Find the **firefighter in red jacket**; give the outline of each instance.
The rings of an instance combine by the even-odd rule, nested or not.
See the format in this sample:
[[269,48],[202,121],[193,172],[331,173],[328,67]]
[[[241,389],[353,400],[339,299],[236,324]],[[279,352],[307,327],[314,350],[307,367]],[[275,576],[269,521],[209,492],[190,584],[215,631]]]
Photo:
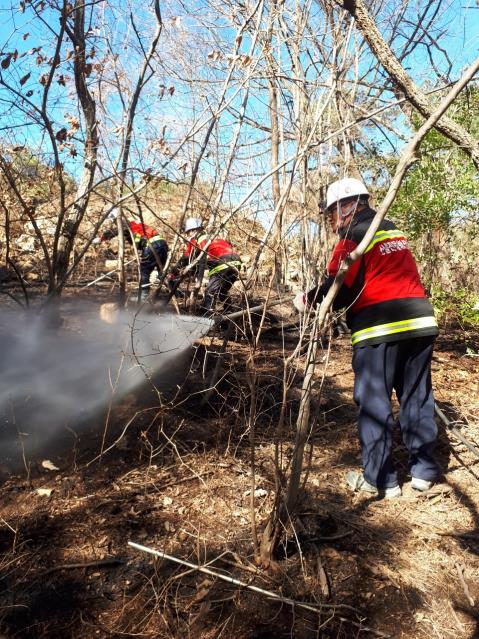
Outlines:
[[[214,310],[217,301],[225,303],[232,285],[238,279],[241,261],[230,243],[223,239],[216,237],[210,241],[209,236],[204,232],[202,221],[197,218],[188,218],[185,222],[183,231],[187,238],[187,246],[183,255],[175,266],[171,270],[169,275],[170,289],[176,290],[181,270],[200,256],[205,260],[208,270],[209,280],[204,295],[203,308],[210,312]],[[200,259],[197,265],[202,265]]]
[[[438,477],[439,469],[433,455],[438,430],[434,418],[434,401],[431,380],[431,358],[438,329],[433,310],[422,286],[415,261],[404,234],[390,220],[383,220],[363,256],[350,267],[333,305],[334,310],[347,309],[346,318],[351,334],[353,348],[354,398],[358,406],[358,427],[362,453],[363,473],[347,472],[346,479],[351,489],[392,498],[400,496],[401,490],[391,455],[392,432],[396,423],[390,406],[393,388],[400,404],[399,424],[403,441],[409,452],[409,471],[412,477],[411,486],[417,490],[427,490]],[[330,288],[345,256],[353,251],[363,238],[375,214],[368,204],[369,194],[363,183],[355,178],[345,178],[331,184],[327,192],[326,213],[339,239],[327,269],[327,274],[321,285],[305,294],[298,294],[293,302],[300,312],[308,305],[318,305]]]
[[[128,227],[123,228],[123,234],[126,241],[130,244],[135,244],[140,260],[140,269],[139,300],[144,301],[147,299],[150,291],[150,278],[151,274],[156,268],[160,276],[167,259],[168,251],[168,246],[164,238],[153,228],[143,223],[132,220],[128,220]],[[102,236],[97,239],[95,243],[110,240],[118,234],[118,230],[115,226],[104,232]],[[117,217],[117,211],[114,210],[109,214],[108,219],[113,222]]]

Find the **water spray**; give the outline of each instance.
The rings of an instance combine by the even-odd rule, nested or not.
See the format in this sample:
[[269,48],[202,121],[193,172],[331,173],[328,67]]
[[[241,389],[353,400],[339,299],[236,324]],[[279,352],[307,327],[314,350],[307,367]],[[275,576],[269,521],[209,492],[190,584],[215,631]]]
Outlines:
[[0,460],[37,457],[40,450],[48,450],[61,437],[66,437],[66,429],[79,433],[85,424],[99,430],[103,422],[105,409],[112,400],[116,401],[152,379],[161,383],[163,379],[171,379],[171,368],[176,366],[176,361],[200,338],[210,330],[213,324],[212,319],[170,313],[159,316],[116,309],[108,314],[108,322],[98,314],[98,307],[81,302],[70,303],[63,310],[68,317],[67,329],[53,330],[39,314],[4,311],[0,314],[0,350],[2,354],[0,373]]

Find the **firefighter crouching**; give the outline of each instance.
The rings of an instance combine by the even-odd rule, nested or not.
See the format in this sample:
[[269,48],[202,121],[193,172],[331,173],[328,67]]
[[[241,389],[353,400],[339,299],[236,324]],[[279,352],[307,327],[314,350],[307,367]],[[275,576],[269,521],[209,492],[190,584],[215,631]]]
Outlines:
[[[214,311],[217,301],[221,302],[224,306],[224,312],[227,312],[229,292],[233,284],[239,277],[239,270],[242,262],[230,243],[223,239],[216,237],[210,241],[203,228],[202,220],[196,218],[187,218],[183,230],[187,240],[187,246],[185,252],[177,263],[171,270],[169,276],[169,282],[171,290],[176,290],[179,276],[182,270],[201,255],[206,262],[206,266],[208,270],[209,280],[204,294],[203,309],[207,312]],[[202,264],[200,258],[197,268]]]
[[[416,264],[404,234],[390,220],[383,220],[363,256],[350,267],[333,305],[334,311],[347,307],[346,321],[351,331],[353,349],[354,399],[358,406],[358,429],[362,453],[363,473],[347,472],[346,481],[353,490],[394,498],[402,494],[391,455],[393,428],[396,423],[390,406],[393,388],[400,404],[399,423],[403,442],[409,453],[409,471],[412,477],[411,487],[421,491],[428,490],[439,475],[439,469],[433,455],[437,437],[437,428],[434,418],[434,400],[431,381],[431,358],[438,329],[433,310],[421,283]],[[297,309],[303,312],[308,305],[318,305],[330,288],[344,258],[356,248],[363,238],[375,214],[368,204],[369,194],[364,184],[355,178],[346,178],[332,183],[327,191],[326,214],[339,239],[327,268],[327,274],[321,285],[305,294],[299,293],[293,301]]]
[[[148,297],[150,292],[150,275],[156,268],[160,276],[167,259],[168,251],[168,246],[164,238],[153,228],[143,223],[132,220],[127,220],[127,226],[123,230],[123,234],[126,241],[132,245],[134,242],[140,260],[139,302],[145,301]],[[118,227],[112,227],[104,232],[102,236],[94,240],[95,245],[105,241],[110,240],[118,234]],[[117,216],[117,211],[113,210],[108,217],[112,222],[116,220]]]

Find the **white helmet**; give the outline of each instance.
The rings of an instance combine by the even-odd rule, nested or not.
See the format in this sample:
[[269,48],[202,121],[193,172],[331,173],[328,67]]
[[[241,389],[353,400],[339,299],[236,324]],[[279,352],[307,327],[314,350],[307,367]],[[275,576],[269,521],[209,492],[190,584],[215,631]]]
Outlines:
[[187,218],[184,223],[184,232],[186,233],[194,230],[201,229],[203,226],[201,219],[197,218]]
[[359,196],[369,196],[369,192],[363,183],[359,180],[355,178],[343,178],[331,184],[328,188],[327,192],[326,209],[343,199]]

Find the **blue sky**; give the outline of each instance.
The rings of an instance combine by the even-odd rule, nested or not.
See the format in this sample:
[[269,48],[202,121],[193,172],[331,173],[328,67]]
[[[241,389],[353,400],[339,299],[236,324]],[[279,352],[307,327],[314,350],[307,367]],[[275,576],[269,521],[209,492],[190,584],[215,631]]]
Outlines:
[[[431,33],[451,59],[453,79],[479,54],[479,9],[475,0],[450,0],[441,4],[438,23],[442,31]],[[179,130],[180,124],[192,116],[194,109],[200,106],[191,96],[187,79],[180,80],[163,72],[163,76],[155,80],[156,85],[175,86],[175,94],[143,103],[138,114],[136,160],[148,157],[143,146],[149,135],[157,135],[166,124],[166,138],[171,141]],[[22,54],[38,46],[48,33],[48,26],[32,19],[33,13],[28,4],[24,13],[18,11],[18,1],[0,0],[0,57],[5,60],[5,54],[16,49]],[[133,77],[136,72],[134,51],[123,51],[122,44],[127,38],[124,19],[130,4],[138,26],[143,29],[151,18],[142,1],[134,0],[129,3],[119,2],[108,10],[108,23],[114,36],[114,45],[125,58],[125,70]],[[5,102],[5,90],[0,87],[1,140],[13,143],[39,144],[42,129],[31,126],[18,126],[30,119],[30,113],[22,114],[17,108],[20,104]],[[32,97],[38,103],[41,90],[38,80],[39,71],[34,54],[20,59],[1,72],[6,80],[15,87],[29,70],[31,75],[22,88],[22,93],[29,89],[35,92]],[[434,77],[426,48],[421,44],[405,62],[405,68],[420,85]],[[51,114],[58,129],[65,124],[64,115],[73,111],[67,90],[54,83],[52,90]],[[198,9],[182,22],[192,38],[205,39],[207,31],[201,20],[207,21],[206,2],[189,2],[188,7]],[[252,92],[248,108],[250,114],[268,124],[267,97],[264,82],[262,91]],[[171,18],[176,13],[181,14],[181,7],[171,3],[162,6],[165,22],[165,37],[169,37],[170,47],[174,46],[174,29]],[[112,98],[109,103],[110,141],[114,142],[114,121],[121,123],[121,109],[117,98]],[[225,145],[231,137],[233,120],[231,114],[225,113],[220,125],[219,139]],[[218,40],[231,40],[235,30],[226,26],[226,17],[215,23],[218,30]],[[205,175],[214,175],[216,169],[214,152],[204,159],[202,170]],[[404,26],[406,36],[417,27],[417,12],[411,4],[407,17],[411,21]],[[81,165],[81,158],[74,159],[64,152],[65,167],[75,175]],[[258,163],[257,171],[268,169],[268,158],[262,160],[256,148],[257,156],[246,159]],[[435,53],[435,59],[439,72],[447,69],[446,55]],[[248,135],[266,140],[260,148],[267,153],[268,135],[251,129]],[[212,63],[205,73],[208,81],[218,80],[220,76]],[[46,8],[44,16],[57,30],[58,15]],[[387,13],[396,3],[384,4],[382,11]],[[249,39],[245,37],[241,47],[243,53],[247,50]],[[395,41],[395,51],[401,49],[401,35]],[[108,5],[99,3],[94,10],[99,11]],[[438,3],[433,1],[430,5],[429,15]],[[212,40],[210,44],[212,50],[216,49],[218,43]],[[380,31],[387,26],[378,20]],[[64,72],[72,76],[66,64]],[[371,132],[372,137],[380,136],[377,132]],[[202,140],[199,134],[196,143]],[[383,98],[393,97],[391,93]],[[207,91],[204,100],[208,101]]]

